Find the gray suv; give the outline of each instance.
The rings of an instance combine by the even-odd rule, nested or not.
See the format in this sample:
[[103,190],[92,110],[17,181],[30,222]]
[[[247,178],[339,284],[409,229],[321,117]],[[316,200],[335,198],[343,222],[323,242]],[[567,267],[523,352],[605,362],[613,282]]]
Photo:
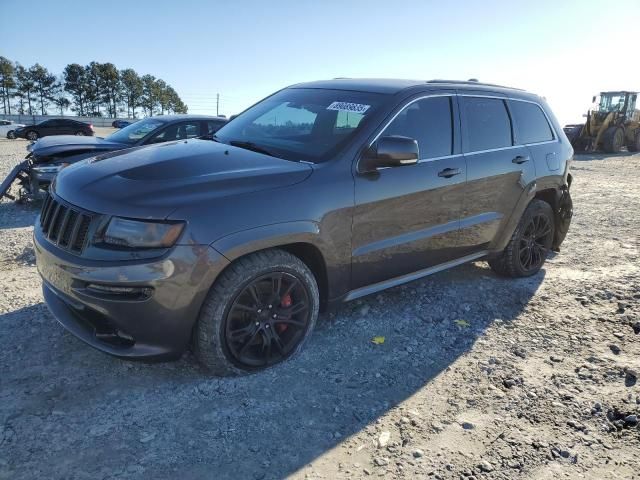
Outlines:
[[497,274],[515,278],[537,274],[550,250],[559,250],[572,218],[569,165],[574,151],[543,98],[523,91],[473,82],[338,79],[295,85],[276,92],[233,119],[210,140],[190,139],[93,157],[64,169],[52,186],[34,230],[35,249],[46,303],[61,325],[96,349],[124,358],[159,359],[177,357],[191,345],[203,365],[221,375],[251,372],[278,363],[299,351],[313,329],[319,310],[471,261],[486,259]]

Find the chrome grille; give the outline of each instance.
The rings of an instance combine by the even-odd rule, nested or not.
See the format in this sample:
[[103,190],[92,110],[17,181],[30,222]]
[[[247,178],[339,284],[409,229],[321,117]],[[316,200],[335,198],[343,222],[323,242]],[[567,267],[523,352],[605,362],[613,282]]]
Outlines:
[[43,204],[40,217],[40,224],[43,234],[48,240],[64,250],[81,255],[85,247],[91,221],[92,217],[87,213],[74,208],[56,200],[49,194],[46,198]]

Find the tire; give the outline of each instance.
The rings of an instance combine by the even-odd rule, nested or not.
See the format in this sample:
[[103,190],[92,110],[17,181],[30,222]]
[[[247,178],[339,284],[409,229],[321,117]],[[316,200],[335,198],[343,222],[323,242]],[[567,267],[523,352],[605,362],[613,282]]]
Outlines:
[[85,133],[82,131],[78,131],[74,134],[77,136],[85,136]]
[[15,132],[12,130],[11,130],[7,132],[7,139],[11,139],[12,140],[16,138]]
[[634,141],[628,144],[627,148],[629,152],[636,152],[640,151],[640,129],[637,130],[635,134],[634,139]]
[[[551,248],[554,237],[555,228],[553,211],[550,205],[542,200],[534,199],[527,207],[520,220],[508,244],[498,257],[489,260],[490,267],[499,275],[516,278],[532,276],[539,272],[544,264],[547,254]],[[543,231],[535,231],[535,225],[541,225],[541,220],[546,221],[545,234],[537,238],[532,238]],[[533,260],[540,259],[529,265],[525,264],[529,254]],[[534,231],[530,231],[533,225]],[[526,247],[527,251],[523,251]]]
[[[214,374],[222,376],[247,374],[261,370],[286,360],[298,353],[311,334],[317,319],[319,307],[319,293],[315,277],[308,267],[297,257],[283,250],[273,249],[255,253],[239,259],[226,268],[213,285],[204,302],[194,331],[193,342],[194,352],[201,363]],[[287,308],[291,311],[306,301],[307,305],[304,313],[286,316]],[[279,317],[284,323],[271,319],[273,311],[286,312]],[[280,358],[272,359],[273,345],[279,345]],[[281,300],[281,305],[267,299],[271,296]],[[268,357],[260,360],[260,355],[268,349]],[[267,337],[276,336],[280,341],[269,340],[267,347]],[[280,284],[273,280],[277,275],[281,277]]]
[[610,153],[619,153],[624,145],[625,138],[623,129],[619,127],[611,127],[605,131],[603,141],[603,148],[605,152]]
[[37,132],[33,130],[31,130],[26,133],[26,138],[31,141],[35,141],[37,140],[39,136]]

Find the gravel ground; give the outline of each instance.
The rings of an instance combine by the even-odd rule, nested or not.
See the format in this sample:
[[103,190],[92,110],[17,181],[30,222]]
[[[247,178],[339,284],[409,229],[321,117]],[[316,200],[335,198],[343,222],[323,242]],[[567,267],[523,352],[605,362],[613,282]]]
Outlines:
[[[300,356],[267,372],[241,378],[210,378],[188,353],[180,362],[153,365],[120,361],[93,350],[62,330],[43,304],[30,236],[38,205],[20,206],[5,200],[0,203],[0,338],[4,347],[0,353],[0,478],[23,479],[208,478],[223,479],[328,478],[462,478],[473,479],[638,478],[640,391],[640,264],[639,260],[640,190],[637,183],[640,155],[582,156],[573,163],[575,218],[561,253],[550,258],[545,269],[532,279],[508,280],[495,276],[482,261],[354,302],[321,317],[317,330]],[[0,141],[0,177],[24,156],[25,141]],[[372,344],[373,336],[385,336],[383,345]]]

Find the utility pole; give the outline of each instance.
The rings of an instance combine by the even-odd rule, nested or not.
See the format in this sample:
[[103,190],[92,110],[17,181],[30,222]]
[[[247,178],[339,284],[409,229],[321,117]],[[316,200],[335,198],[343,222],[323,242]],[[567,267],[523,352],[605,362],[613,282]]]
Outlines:
[[219,93],[217,93],[216,96],[216,116],[219,116]]

